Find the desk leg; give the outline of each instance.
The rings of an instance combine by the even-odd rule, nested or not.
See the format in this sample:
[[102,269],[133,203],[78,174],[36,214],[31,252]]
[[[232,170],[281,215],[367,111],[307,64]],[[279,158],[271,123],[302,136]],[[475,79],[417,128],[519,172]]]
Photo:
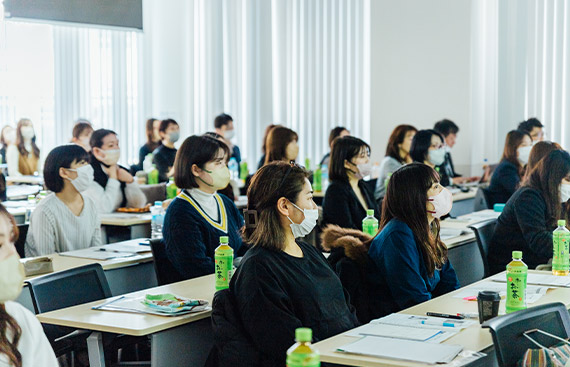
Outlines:
[[213,334],[210,317],[171,329],[156,333],[151,335],[151,367],[157,367],[188,366],[203,366],[213,345]]
[[88,354],[90,367],[105,367],[105,360],[103,343],[102,334],[101,332],[94,332],[87,338]]

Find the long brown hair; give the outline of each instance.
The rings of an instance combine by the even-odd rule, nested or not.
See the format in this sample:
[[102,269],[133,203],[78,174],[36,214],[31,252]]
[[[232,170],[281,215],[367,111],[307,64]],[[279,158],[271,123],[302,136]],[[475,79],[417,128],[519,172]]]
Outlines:
[[20,119],[17,125],[17,139],[16,144],[19,152],[22,156],[26,156],[30,153],[33,153],[38,158],[40,154],[40,150],[36,143],[36,135],[31,139],[32,145],[32,152],[28,152],[25,147],[24,140],[21,131],[22,125],[30,123],[31,125],[31,120],[23,118],[25,119]]
[[[245,242],[253,246],[258,246],[278,251],[284,249],[285,238],[277,207],[277,203],[280,198],[284,197],[294,204],[297,200],[299,195],[302,191],[309,174],[305,169],[295,164],[289,164],[277,161],[265,165],[256,172],[247,191],[248,203],[246,215],[246,224],[241,231]],[[255,214],[250,214],[250,211],[255,211]]]
[[523,140],[525,136],[527,136],[532,139],[528,133],[520,130],[510,130],[506,137],[503,154],[500,161],[506,160],[516,166],[518,170],[519,176],[522,176],[524,172],[524,167],[519,161],[517,155],[517,150]]
[[[22,332],[21,328],[13,317],[7,313],[4,304],[0,304],[0,354],[3,354],[7,356],[11,364],[15,367],[22,367],[22,356],[17,348]],[[10,240],[14,243],[17,239],[19,234],[17,225],[14,218],[6,209],[3,205],[0,205],[0,214],[10,221],[12,226],[12,234]],[[7,336],[11,334],[11,341]]]
[[560,185],[563,178],[568,178],[570,171],[570,156],[566,151],[560,150],[554,150],[541,160],[538,164],[531,172],[528,178],[523,182],[522,187],[528,187],[540,191],[546,203],[547,209],[547,213],[551,226],[556,224],[558,217],[561,213],[562,207],[561,202]]
[[397,219],[403,222],[412,230],[415,240],[420,246],[422,257],[429,275],[433,276],[435,270],[443,265],[447,259],[447,248],[440,239],[440,225],[438,219],[434,219],[430,227],[427,217],[426,203],[428,202],[428,192],[432,185],[440,180],[438,173],[430,167],[422,163],[412,163],[402,167],[392,174],[383,200],[381,221],[379,226],[381,231],[392,219]]
[[263,142],[262,147],[262,153],[265,154],[267,153],[267,141],[269,133],[272,129],[278,126],[282,126],[278,124],[271,124],[267,126],[264,132]]
[[537,166],[539,162],[551,152],[555,150],[563,150],[561,146],[557,142],[544,141],[540,141],[535,143],[531,150],[528,162],[525,169],[525,175],[523,181],[526,181],[530,176],[531,171]]
[[270,130],[267,138],[266,153],[266,157],[265,164],[275,161],[284,161],[286,158],[286,149],[289,143],[293,141],[298,141],[298,137],[297,133],[290,129],[283,126],[277,126]]
[[149,148],[150,151],[154,151],[161,143],[160,141],[156,142],[154,140],[154,129],[153,131],[154,122],[158,120],[154,118],[149,118],[146,122],[146,133],[147,143],[146,143]]
[[400,149],[398,145],[402,144],[406,136],[409,131],[413,131],[417,133],[417,129],[413,126],[409,125],[398,125],[393,131],[390,136],[387,147],[385,155],[391,157],[395,159],[399,162],[403,164],[407,163],[400,155]]

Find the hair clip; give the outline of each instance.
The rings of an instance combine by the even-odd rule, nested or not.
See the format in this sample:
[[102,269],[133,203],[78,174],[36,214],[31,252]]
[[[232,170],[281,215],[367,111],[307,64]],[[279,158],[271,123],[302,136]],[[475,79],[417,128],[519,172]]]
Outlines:
[[245,209],[243,210],[246,227],[247,228],[256,228],[257,226],[257,222],[258,214],[256,210],[249,210]]

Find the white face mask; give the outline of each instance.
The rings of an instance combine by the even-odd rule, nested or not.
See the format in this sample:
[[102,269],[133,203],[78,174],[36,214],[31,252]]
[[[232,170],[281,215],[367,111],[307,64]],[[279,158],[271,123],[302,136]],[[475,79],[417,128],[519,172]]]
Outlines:
[[0,262],[0,303],[16,300],[22,291],[25,274],[23,265],[21,263],[17,254],[13,254]]
[[110,150],[103,150],[105,156],[101,161],[106,164],[110,166],[116,165],[118,162],[120,158],[120,149],[114,149]]
[[235,135],[235,130],[233,129],[231,130],[226,130],[224,133],[224,138],[227,140],[231,140]]
[[213,188],[217,191],[223,189],[227,187],[230,181],[231,175],[228,167],[224,165],[223,167],[210,171],[204,169],[202,170],[211,176],[212,182],[208,183],[198,176],[197,178],[201,181],[208,186]]
[[304,216],[302,223],[298,224],[294,223],[289,217],[287,217],[291,223],[290,225],[292,230],[292,232],[295,238],[303,237],[309,234],[313,230],[316,225],[318,218],[318,209],[302,209],[293,203],[292,203],[294,207],[303,212]]
[[69,179],[71,183],[75,188],[78,192],[82,192],[88,189],[91,185],[94,179],[94,171],[93,167],[89,164],[85,165],[76,169],[67,169],[73,171],[77,173],[77,177],[73,180]]
[[565,184],[563,183],[560,185],[561,201],[563,203],[567,202],[570,198],[570,184]]
[[360,177],[361,178],[367,177],[367,176],[371,175],[373,166],[372,165],[369,161],[368,163],[360,164],[357,165]]
[[518,159],[521,164],[526,165],[528,162],[532,146],[523,146],[525,147],[520,147],[517,149],[518,155]]
[[35,135],[34,128],[31,126],[22,126],[21,129],[21,133],[23,138],[26,139],[32,139]]
[[169,140],[171,143],[175,143],[179,140],[180,136],[180,132],[178,131],[174,131],[170,133],[169,134]]
[[429,151],[428,155],[428,159],[430,163],[434,164],[435,166],[439,166],[443,164],[445,159],[446,150],[443,147],[438,149]]
[[447,214],[451,211],[452,206],[453,202],[453,197],[450,191],[445,188],[443,188],[441,192],[434,196],[428,198],[428,201],[432,203],[434,207],[434,211],[428,211],[433,217],[438,219]]

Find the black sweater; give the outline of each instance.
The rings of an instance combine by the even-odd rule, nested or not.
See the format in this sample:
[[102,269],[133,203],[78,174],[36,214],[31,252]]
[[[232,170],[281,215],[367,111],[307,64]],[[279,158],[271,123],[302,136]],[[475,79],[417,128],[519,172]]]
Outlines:
[[488,190],[489,206],[491,207],[497,203],[506,203],[515,192],[520,182],[520,178],[517,166],[506,160],[502,160],[493,173]]
[[322,340],[358,326],[358,322],[340,281],[320,252],[312,246],[298,241],[305,257],[297,258],[280,251],[274,251],[257,246],[250,249],[244,257],[230,284],[230,290],[235,297],[238,312],[246,332],[253,342],[263,361],[264,366],[285,366],[286,350],[295,343],[295,329],[299,327],[310,327],[313,332],[313,343]]
[[488,258],[490,270],[493,274],[505,270],[506,265],[512,260],[512,251],[518,250],[523,252],[523,261],[528,265],[529,269],[534,269],[537,265],[547,263],[552,256],[553,246],[553,237],[552,232],[555,228],[550,224],[545,200],[539,190],[523,187],[516,192],[507,203],[502,213],[498,219],[495,231],[490,243]]
[[153,162],[159,172],[159,182],[167,182],[169,178],[168,179],[168,174],[172,167],[173,167],[177,151],[177,149],[168,147],[161,145],[153,151]]
[[[323,203],[323,216],[324,224],[336,224],[343,228],[347,228],[356,229],[362,231],[362,221],[366,216],[366,210],[362,206],[355,193],[349,183],[335,180],[331,182],[326,191]],[[358,185],[367,204],[369,209],[374,209],[374,214],[377,219],[380,219],[380,211],[372,193],[368,191],[365,183],[361,179]]]

